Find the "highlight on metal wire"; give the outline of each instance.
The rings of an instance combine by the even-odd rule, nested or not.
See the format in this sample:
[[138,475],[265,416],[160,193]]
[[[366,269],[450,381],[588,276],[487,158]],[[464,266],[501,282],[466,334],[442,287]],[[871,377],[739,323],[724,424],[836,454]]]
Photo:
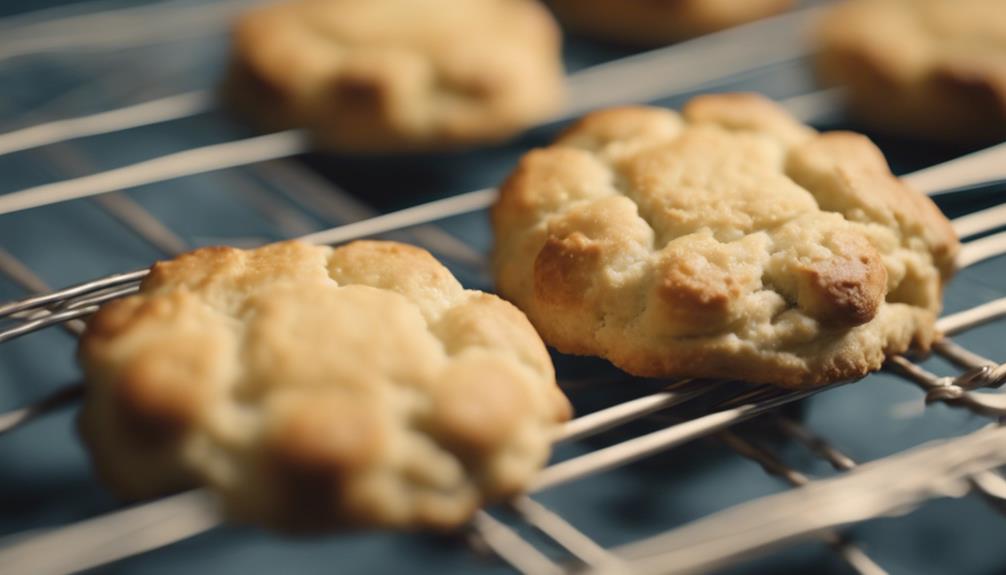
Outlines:
[[[1006,480],[994,469],[1006,463],[1006,433],[997,426],[956,439],[929,444],[895,456],[860,464],[799,422],[771,412],[842,384],[810,390],[787,390],[722,381],[673,381],[659,392],[602,409],[568,422],[555,441],[576,441],[648,416],[670,422],[663,428],[551,465],[542,471],[530,493],[510,503],[520,520],[549,539],[564,558],[547,554],[487,509],[477,513],[470,526],[474,541],[522,573],[557,574],[571,571],[651,573],[704,572],[809,536],[821,538],[857,573],[873,575],[885,571],[841,531],[845,525],[911,507],[935,496],[958,496],[974,489],[996,508],[1006,508]],[[605,548],[532,496],[704,437],[714,438],[798,489],[744,503],[651,538],[615,548]],[[799,32],[817,9],[808,9],[573,74],[571,116],[604,104],[660,98],[735,74],[801,57],[808,51]],[[0,543],[0,573],[67,573],[102,565],[196,535],[221,524],[213,496],[198,489],[51,530],[17,535]],[[0,197],[0,213],[206,171],[295,154],[308,148],[300,132],[288,132],[182,152],[123,168]],[[902,356],[893,357],[885,368],[921,388],[926,403],[939,402],[996,419],[1006,416],[1006,396],[996,391],[1006,380],[1006,368],[944,338],[933,349],[963,371],[953,376],[937,376]],[[175,119],[211,109],[213,101],[203,92],[193,92],[82,118],[56,121],[0,135],[0,154],[85,136]],[[137,270],[0,305],[0,322],[13,325],[0,332],[0,341],[90,315],[101,303],[135,292],[147,270]],[[495,191],[487,188],[303,236],[309,242],[332,243],[399,230],[486,208],[495,199]],[[906,176],[908,182],[929,195],[1006,179],[1006,144]],[[818,480],[786,465],[769,447],[731,430],[736,424],[759,416],[768,417],[784,434],[835,469],[838,476]],[[146,40],[124,32],[104,40],[85,35],[60,39],[57,25],[42,29],[37,40],[0,41],[0,59],[92,42],[121,46]],[[79,398],[81,386],[70,386],[42,402],[0,415],[0,436]],[[1006,315],[1006,297],[940,319],[938,328],[949,337]],[[1006,208],[998,206],[955,219],[954,228],[962,238],[979,235],[1006,225]],[[825,91],[789,99],[786,105],[804,120],[834,111],[841,103],[841,92]],[[963,268],[1006,251],[1006,232],[967,242],[958,263]],[[668,82],[651,70],[698,55],[710,62]],[[711,398],[716,400],[709,411],[685,421],[674,420],[673,407]],[[255,0],[229,0],[212,4],[213,18]],[[157,28],[162,35],[176,34],[190,16],[179,16]],[[85,15],[78,18],[134,18],[142,12]],[[756,50],[736,48],[768,34],[779,42],[758,42]],[[27,272],[20,283],[34,292],[44,289]],[[188,6],[184,0],[171,0],[167,3]]]
[[[495,189],[483,189],[442,199],[303,236],[301,240],[321,244],[334,244],[431,222],[484,209],[491,205],[497,195]],[[14,314],[31,310],[62,314],[59,318],[72,319],[84,316],[94,310],[83,305],[92,305],[131,292],[146,273],[145,269],[92,281],[56,292],[0,305],[0,321]],[[931,187],[937,183],[954,188],[975,183],[971,172],[961,166],[988,174],[1006,176],[1006,164],[1001,156],[1006,152],[1006,143],[908,175],[904,177],[925,192],[936,193],[939,189]],[[962,229],[961,237],[976,235],[1006,225],[1006,212],[1001,205],[968,215],[952,221],[955,229]],[[958,259],[958,266],[964,268],[1000,254],[1006,249],[1006,231],[966,243]],[[37,317],[0,331],[0,343],[59,322],[49,317]]]
[[[953,484],[957,493],[973,487],[966,479],[1006,463],[1006,435],[999,429],[916,449],[898,456],[860,466],[797,423],[791,422],[783,425],[797,439],[850,475],[826,481],[811,481],[778,463],[769,453],[727,436],[727,442],[742,454],[761,462],[805,489],[798,495],[782,494],[745,503],[656,538],[612,550],[605,550],[533,500],[518,499],[515,503],[524,518],[540,528],[595,570],[616,564],[632,566],[632,572],[650,572],[659,557],[660,572],[687,572],[714,567],[732,558],[852,522],[875,517],[891,510],[919,503]],[[38,534],[22,537],[0,550],[0,566],[7,572],[64,573],[98,566],[197,534],[220,524],[212,500],[204,491],[195,491]],[[759,385],[756,389],[764,397],[731,408],[728,394],[722,409],[555,464],[542,471],[530,493],[557,487],[709,435],[777,408],[842,384],[813,389],[786,391]],[[635,401],[607,408],[568,423],[559,440],[571,440],[652,414],[656,411],[713,392],[717,387],[698,381],[676,384],[671,391],[658,393],[655,401]],[[559,566],[539,552],[528,548],[529,543],[484,511],[474,520],[473,527],[499,555],[534,572],[563,572]],[[945,317],[939,326],[946,331],[961,331],[1006,314],[1006,297],[995,305]],[[827,539],[861,572],[870,573],[877,566],[860,550],[833,534]],[[969,372],[948,380],[923,372],[917,382],[925,389],[933,386],[966,385]],[[835,507],[832,502],[853,501],[860,496],[873,505]],[[752,389],[742,387],[732,393],[733,398],[751,396]],[[822,513],[797,513],[797,500],[801,509],[821,507]],[[997,483],[983,475],[993,497]],[[880,499],[874,496],[879,488],[890,497]],[[754,523],[772,527],[747,529]]]
[[[805,56],[809,52],[802,33],[803,26],[819,12],[820,6],[795,11],[679,44],[581,70],[568,77],[570,102],[557,121],[574,117],[599,106],[656,99],[691,90],[705,83],[764,66],[768,63],[788,61]],[[305,134],[298,129],[181,151],[129,165],[72,179],[40,185],[0,195],[0,215],[182,177],[297,155],[309,151],[310,146]],[[0,136],[0,155],[41,145],[168,121],[208,111],[214,106],[209,92],[197,91],[151,101],[93,115],[56,121],[23,128]],[[802,117],[831,110],[838,100],[835,91],[829,90],[794,99],[794,112]],[[652,71],[669,67],[690,71],[670,78]],[[697,56],[707,62],[702,66],[677,66]],[[777,39],[774,43],[753,42],[749,40],[767,34]]]
[[[829,388],[804,391],[784,392],[763,386],[734,395],[734,400],[744,400],[737,406],[726,400],[721,410],[551,466],[542,472],[530,492],[549,488],[634,461],[691,440],[702,437]],[[157,516],[155,535],[151,535],[152,524],[137,526],[133,520],[125,521],[129,528],[116,532],[119,545],[105,547],[102,553],[84,555],[83,563],[96,565],[195,534],[217,524],[218,518],[208,514],[206,504],[192,505],[196,494],[175,500],[165,500],[102,518],[109,521],[141,517]],[[1002,383],[1003,366],[987,367],[988,361],[945,344],[936,350],[983,369],[977,376],[974,368],[955,378],[938,378],[901,357],[892,359],[891,366],[924,388],[928,398],[935,390],[942,394],[938,399],[988,415],[1003,415],[1006,407],[997,394],[984,398],[973,392],[977,387],[995,387]],[[54,322],[99,303],[132,291],[145,272],[140,270],[83,284],[58,292],[0,306],[0,316],[42,314],[29,322]],[[566,441],[581,438],[697,398],[719,387],[708,382],[681,382],[662,392],[591,413],[569,423],[558,439]],[[492,200],[493,190],[483,190],[473,193],[349,225],[349,230],[365,235],[484,207]],[[49,543],[72,549],[80,548],[78,538],[84,533],[90,546],[96,533],[87,523],[54,531],[39,538],[29,538],[0,552],[0,565],[9,560],[11,566],[20,567],[27,548],[36,559],[35,546]],[[570,526],[560,523],[541,526],[574,548],[571,552],[592,567],[624,561],[599,548]],[[942,319],[939,327],[949,335],[1006,315],[1006,298]],[[526,545],[514,532],[483,512],[473,525],[501,556],[513,555],[511,547]],[[735,439],[728,441],[734,448],[800,484],[800,474],[780,469],[766,453]],[[833,535],[829,536],[838,551],[864,573],[876,566],[864,553]],[[45,413],[45,403],[0,416],[1,433]],[[524,518],[535,522],[549,517],[547,510],[525,513],[535,503],[524,503]],[[329,238],[346,239],[357,236],[336,228],[327,234]],[[58,565],[33,565],[43,572],[67,572]],[[59,402],[74,401],[80,389],[70,388]],[[831,460],[850,461],[831,450]],[[45,308],[58,302],[59,311]],[[81,566],[81,556],[75,556],[75,565]],[[981,386],[975,384],[978,377],[983,377]],[[518,553],[526,561],[530,554]]]

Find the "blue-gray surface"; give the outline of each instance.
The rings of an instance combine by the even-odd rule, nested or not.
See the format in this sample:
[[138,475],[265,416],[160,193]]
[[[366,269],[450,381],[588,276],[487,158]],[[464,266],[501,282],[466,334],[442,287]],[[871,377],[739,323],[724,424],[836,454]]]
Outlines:
[[[101,49],[82,45],[0,60],[0,131],[142,101],[210,85],[220,66],[226,40],[218,28],[195,26],[174,37]],[[615,545],[656,533],[742,501],[787,488],[755,465],[712,442],[702,442],[543,493],[541,500],[604,545]],[[118,563],[101,572],[130,573],[212,572],[217,573],[506,573],[507,566],[475,556],[456,538],[378,533],[346,534],[307,540],[287,539],[249,528],[224,527],[184,542]],[[119,504],[97,483],[73,430],[74,410],[69,409],[0,438],[0,535],[72,521],[115,509]],[[997,573],[1006,571],[1006,522],[975,498],[936,501],[907,516],[873,521],[851,529],[851,535],[877,563],[894,573]],[[984,421],[939,405],[922,411],[920,392],[892,376],[878,375],[807,401],[797,415],[858,461],[876,459],[933,438],[949,437],[975,429]],[[45,281],[58,286],[144,265],[162,256],[87,199],[0,217],[0,245],[28,263]],[[469,153],[402,159],[303,157],[281,167],[309,168],[381,212],[498,183],[524,149],[546,142],[558,126],[543,127],[508,145]],[[192,245],[283,238],[297,227],[278,228],[273,209],[256,209],[247,194],[306,184],[284,177],[278,186],[274,165],[218,172],[138,188],[129,194]],[[208,113],[186,120],[50,146],[0,158],[0,193],[129,163],[197,145],[226,141],[251,133],[222,113]],[[0,411],[17,407],[80,379],[73,360],[74,343],[63,331],[51,330],[0,346]],[[963,271],[945,295],[949,313],[1006,295],[1006,260],[999,258]],[[847,572],[849,568],[822,544],[809,543],[730,569],[732,573],[775,572]],[[784,98],[813,89],[803,64],[773,67],[753,76],[725,82],[714,89],[751,89]],[[880,139],[898,172],[954,157],[963,151]],[[628,382],[570,390],[580,413],[654,388],[651,383]],[[445,221],[443,228],[483,252],[490,244],[484,212]],[[567,62],[570,70],[624,55],[625,51],[573,39],[567,43]],[[1001,360],[1006,327],[1000,323],[966,333],[959,341],[983,354]],[[563,448],[556,457],[566,458],[656,426],[650,421]],[[993,203],[1004,190],[990,189],[941,202],[951,216]],[[277,195],[283,207],[297,212],[300,228],[321,228],[340,222],[317,215],[288,197]],[[832,473],[800,449],[781,443],[786,461],[822,477]],[[561,375],[617,373],[599,362],[559,358]],[[488,287],[481,271],[455,262],[454,271],[471,287]],[[0,7],[2,16],[61,2],[5,1]],[[14,285],[0,280],[0,301],[23,295]],[[121,35],[122,23],[106,30],[111,39]],[[80,4],[48,17],[80,13]],[[11,28],[0,22],[0,46]],[[107,8],[129,4],[114,0],[99,3]],[[21,19],[21,30],[38,19]],[[40,38],[55,32],[39,28]],[[661,103],[676,106],[680,97]],[[934,371],[947,367],[931,361]]]

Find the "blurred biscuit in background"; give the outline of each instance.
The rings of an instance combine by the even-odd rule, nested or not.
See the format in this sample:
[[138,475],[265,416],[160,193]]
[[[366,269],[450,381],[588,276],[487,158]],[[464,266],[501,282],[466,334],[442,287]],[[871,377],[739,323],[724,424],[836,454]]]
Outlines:
[[821,22],[818,32],[820,51],[817,60],[818,74],[824,83],[846,87],[851,110],[868,128],[901,136],[931,140],[968,143],[996,141],[1006,138],[1006,0],[853,0],[831,8]]
[[562,107],[564,83],[560,33],[549,11],[534,0],[290,0],[249,11],[241,17],[234,28],[231,71],[223,89],[228,102],[254,125],[271,130],[299,127],[308,129],[318,147],[341,152],[405,152],[461,148],[503,140],[555,115]]
[[626,45],[641,46],[659,46],[727,28],[781,12],[794,4],[793,0],[548,0],[562,22],[572,30],[590,37]]

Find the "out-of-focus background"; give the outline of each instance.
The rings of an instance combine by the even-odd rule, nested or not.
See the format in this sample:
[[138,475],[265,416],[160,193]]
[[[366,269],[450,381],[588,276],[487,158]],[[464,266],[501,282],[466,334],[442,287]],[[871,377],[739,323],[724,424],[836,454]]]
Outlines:
[[[197,90],[214,90],[226,58],[228,22],[245,1],[4,0],[0,12],[0,133],[52,120],[85,115]],[[507,144],[465,152],[399,157],[346,157],[310,154],[142,186],[125,193],[165,227],[169,244],[186,248],[219,243],[247,245],[297,236],[375,214],[497,184],[526,150],[550,141],[562,123],[537,128]],[[605,547],[633,541],[756,497],[789,489],[785,482],[712,438],[543,493],[539,499]],[[508,573],[512,568],[471,551],[461,538],[423,534],[349,533],[306,539],[286,538],[248,527],[226,526],[191,539],[99,569],[103,573]],[[73,429],[74,409],[66,409],[0,438],[0,536],[67,523],[116,509],[121,505],[97,483]],[[111,273],[139,268],[169,255],[163,247],[140,238],[96,200],[77,201],[0,216],[0,245],[51,286],[63,286]],[[982,574],[1006,572],[1005,519],[972,495],[959,500],[939,499],[906,516],[870,521],[847,530],[848,536],[878,564],[896,574]],[[881,374],[808,400],[790,412],[859,462],[880,458],[931,439],[961,436],[988,421],[939,404],[924,409],[918,389],[892,376]],[[91,173],[195,147],[250,137],[256,133],[225,112],[216,110],[175,121],[55,144],[0,157],[0,194]],[[78,379],[73,339],[60,330],[48,330],[0,346],[0,412],[24,405]],[[492,289],[491,281],[475,257],[492,246],[485,211],[448,219],[437,226],[388,236],[429,246],[469,288]],[[562,380],[610,378],[615,384],[567,388],[579,414],[657,389],[661,382],[628,381],[603,362],[557,357]],[[705,84],[703,90],[755,90],[781,100],[818,90],[804,57]],[[823,542],[805,542],[728,569],[732,573],[850,573],[852,569]],[[949,313],[1006,295],[1006,262],[1000,257],[961,272],[945,296]],[[968,149],[875,137],[900,174],[956,157]],[[637,51],[569,36],[564,50],[568,73],[626,56]],[[1001,360],[1006,328],[1001,322],[967,332],[959,342],[981,353]],[[560,448],[557,459],[583,453],[664,424],[658,418]],[[790,442],[768,437],[786,462],[814,476],[832,476],[836,472]],[[976,190],[939,201],[950,216],[996,203],[1001,187]],[[837,109],[814,122],[820,129],[859,128]],[[0,277],[0,301],[24,296],[22,288]],[[698,89],[656,100],[677,107]],[[945,362],[931,359],[926,366],[939,373],[953,372]],[[147,12],[108,12],[142,5]],[[92,19],[86,15],[104,12],[118,16]],[[743,433],[762,433],[754,424]],[[673,77],[675,70],[654,70]]]

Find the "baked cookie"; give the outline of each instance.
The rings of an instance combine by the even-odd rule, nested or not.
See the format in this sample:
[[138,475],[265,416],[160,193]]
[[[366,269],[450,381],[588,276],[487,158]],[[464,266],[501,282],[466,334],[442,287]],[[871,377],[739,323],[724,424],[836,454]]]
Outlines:
[[221,494],[232,517],[283,529],[310,530],[349,525],[447,528],[463,523],[480,504],[520,492],[548,457],[553,434],[571,411],[557,385],[546,348],[522,313],[494,295],[463,289],[448,270],[422,249],[396,243],[360,241],[335,249],[296,242],[279,243],[249,251],[227,248],[204,248],[154,266],[136,295],[105,305],[89,323],[78,353],[87,378],[87,393],[79,424],[99,473],[121,496],[140,499],[206,483]]
[[658,46],[713,32],[782,12],[793,4],[793,0],[548,0],[562,22],[576,31],[595,38],[628,45],[645,46]]
[[825,83],[846,86],[851,110],[867,125],[881,131],[917,138],[955,142],[997,141],[1006,138],[1006,0],[853,0],[838,4],[828,12],[819,27],[819,54],[817,60],[819,76]]
[[732,378],[791,387],[812,386],[859,376],[880,367],[886,355],[905,351],[912,343],[926,349],[934,339],[943,282],[952,274],[958,243],[946,219],[928,198],[911,190],[891,174],[882,153],[864,136],[844,132],[818,133],[795,120],[773,103],[756,95],[728,94],[697,97],[680,114],[661,108],[633,107],[594,112],[575,124],[550,147],[529,152],[503,186],[491,217],[496,238],[494,264],[500,293],[523,309],[546,341],[562,352],[603,356],[630,373],[642,376]]
[[533,0],[286,0],[281,3],[252,10],[240,18],[234,31],[231,73],[225,85],[225,96],[244,116],[265,129],[307,128],[319,147],[345,152],[392,152],[442,149],[502,140],[555,114],[561,107],[564,82],[559,29],[546,9]]

